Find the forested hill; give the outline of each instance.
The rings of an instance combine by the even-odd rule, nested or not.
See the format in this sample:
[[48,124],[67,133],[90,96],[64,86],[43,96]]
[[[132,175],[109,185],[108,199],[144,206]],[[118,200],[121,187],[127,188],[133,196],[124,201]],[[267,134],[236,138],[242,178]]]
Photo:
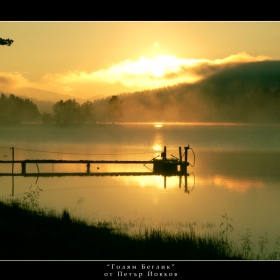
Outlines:
[[[184,121],[188,122],[193,121],[203,121],[210,122],[214,121],[233,122],[271,122],[275,123],[280,121],[280,61],[266,61],[241,64],[229,67],[203,80],[193,84],[184,84],[152,90],[122,94],[118,96],[122,101],[123,121]],[[98,112],[109,99],[95,101],[96,112]]]
[[280,61],[265,61],[238,65],[234,67],[226,69],[212,76],[196,85],[197,92],[206,103],[209,104],[209,117],[214,116],[218,118],[236,121],[263,122],[280,122]]

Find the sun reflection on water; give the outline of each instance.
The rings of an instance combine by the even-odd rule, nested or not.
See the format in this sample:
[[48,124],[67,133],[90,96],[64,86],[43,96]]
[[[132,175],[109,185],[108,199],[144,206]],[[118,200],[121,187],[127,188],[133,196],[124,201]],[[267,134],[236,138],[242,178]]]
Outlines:
[[153,144],[152,148],[155,153],[155,157],[159,156],[161,152],[162,150],[163,152],[163,145],[164,141],[163,138],[162,133],[158,131],[155,135],[154,137]]
[[153,125],[155,128],[159,128],[163,127],[163,123],[153,123]]

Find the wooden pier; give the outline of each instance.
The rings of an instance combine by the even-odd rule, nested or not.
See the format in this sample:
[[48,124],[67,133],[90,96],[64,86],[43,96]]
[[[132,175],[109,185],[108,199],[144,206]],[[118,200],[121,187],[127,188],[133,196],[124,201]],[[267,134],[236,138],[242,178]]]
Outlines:
[[[184,148],[185,149],[184,156],[184,161],[182,154],[181,147],[179,147],[179,158],[172,156],[174,158],[167,158],[166,146],[164,148],[164,152],[161,153],[161,159],[154,158],[148,161],[138,161],[126,160],[122,161],[112,160],[65,160],[43,159],[36,159],[14,160],[14,151],[12,147],[12,156],[13,160],[9,160],[5,161],[1,160],[0,164],[12,164],[12,173],[0,173],[0,176],[37,176],[35,177],[42,176],[93,176],[97,175],[101,176],[112,175],[110,176],[131,175],[165,175],[169,176],[176,175],[187,175],[187,166],[189,165],[188,158],[188,149],[190,149],[189,146]],[[92,164],[142,164],[140,165],[152,164],[154,169],[149,172],[91,172],[90,168]],[[39,164],[84,164],[86,167],[86,172],[52,173],[54,172],[41,173],[39,169]],[[26,167],[30,164],[36,164],[38,173],[28,173]],[[14,164],[21,164],[21,173],[15,173],[14,171]]]

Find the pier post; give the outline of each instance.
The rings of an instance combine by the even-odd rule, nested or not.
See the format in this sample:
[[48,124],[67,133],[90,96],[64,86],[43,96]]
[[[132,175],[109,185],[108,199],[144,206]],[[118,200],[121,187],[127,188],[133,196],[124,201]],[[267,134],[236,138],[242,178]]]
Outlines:
[[189,164],[187,160],[188,160],[188,153],[189,145],[186,147],[184,147],[185,151],[185,159],[182,173],[186,174],[187,172],[187,168],[188,164]]
[[182,161],[182,151],[180,146],[179,148],[179,154],[180,164]]
[[11,147],[10,150],[12,150],[12,175],[14,171],[14,147]]
[[10,147],[10,150],[12,150],[12,198],[14,195],[14,147]]
[[183,173],[182,158],[182,151],[180,146],[179,148],[179,164],[180,168],[179,173]]
[[22,171],[21,174],[24,175],[26,174],[26,163],[25,162],[21,162]]
[[164,152],[162,153],[161,154],[162,159],[165,160],[166,160],[166,146],[164,146]]
[[87,165],[86,163],[87,171],[85,172],[90,173],[90,163],[87,163]]

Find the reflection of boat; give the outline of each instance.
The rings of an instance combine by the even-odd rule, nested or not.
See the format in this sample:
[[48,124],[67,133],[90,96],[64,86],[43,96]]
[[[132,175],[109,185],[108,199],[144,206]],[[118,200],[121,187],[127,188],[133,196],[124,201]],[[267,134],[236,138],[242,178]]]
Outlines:
[[[158,159],[154,158],[153,161],[153,173],[157,174],[170,175],[174,175],[187,174],[187,167],[189,164],[187,160],[188,158],[188,149],[190,149],[189,145],[188,147],[184,147],[185,151],[183,156],[182,157],[181,147],[179,147],[179,158],[175,157],[176,156],[170,155],[174,158],[168,158],[166,157],[167,153],[166,151],[166,147],[164,147],[164,152],[161,153],[161,159]],[[182,160],[184,155],[184,161]]]
[[[109,177],[115,176],[119,177],[120,176],[150,176],[155,174],[151,172],[144,172],[138,173],[140,172],[106,172],[104,173],[37,173],[39,174],[29,173],[24,176],[27,177],[36,177],[36,180],[35,185],[37,184],[40,177],[54,177],[75,176],[83,177],[86,176],[99,176],[97,177],[111,176]],[[179,180],[179,188],[184,187],[184,192],[188,194],[192,191],[193,191],[195,184],[195,177],[193,180],[192,188],[189,191],[188,182],[188,178],[191,174],[194,178],[194,172],[189,174],[176,174],[178,178]],[[14,182],[14,176],[23,176],[20,174],[7,174],[4,176],[11,176],[12,178],[12,191],[11,196],[14,196],[15,185]],[[168,183],[167,185],[167,180],[172,179],[168,175],[170,174],[166,174],[161,176],[164,178],[164,187],[166,190]]]

